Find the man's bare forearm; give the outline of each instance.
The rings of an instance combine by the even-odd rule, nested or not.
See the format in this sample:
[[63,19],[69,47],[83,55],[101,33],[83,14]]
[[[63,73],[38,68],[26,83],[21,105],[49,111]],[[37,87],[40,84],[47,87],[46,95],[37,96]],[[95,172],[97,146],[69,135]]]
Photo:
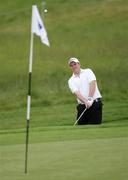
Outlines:
[[96,87],[96,81],[92,81],[89,85],[89,95],[87,96],[92,97],[93,97]]
[[74,93],[75,95],[79,100],[85,104],[87,101],[88,100],[84,97],[82,95],[80,92],[81,91],[77,91]]

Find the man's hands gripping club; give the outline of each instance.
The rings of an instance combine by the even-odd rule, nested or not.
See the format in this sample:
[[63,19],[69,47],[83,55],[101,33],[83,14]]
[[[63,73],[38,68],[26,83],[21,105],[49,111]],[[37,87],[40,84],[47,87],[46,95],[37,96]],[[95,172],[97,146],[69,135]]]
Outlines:
[[89,96],[86,100],[85,96],[84,98],[80,91],[75,91],[75,94],[78,99],[84,104],[86,105],[84,106],[88,109],[91,107],[94,101],[92,97],[93,97],[95,91],[96,85],[96,81],[94,80],[95,81],[91,81],[89,85]]
[[86,109],[88,109],[92,106],[93,102],[94,102],[92,97],[88,97],[88,99],[85,99],[84,102]]
[[78,99],[84,104],[85,104],[86,109],[88,109],[92,106],[93,102],[93,98],[92,97],[88,97],[88,99],[84,98],[79,91],[76,91],[75,94]]

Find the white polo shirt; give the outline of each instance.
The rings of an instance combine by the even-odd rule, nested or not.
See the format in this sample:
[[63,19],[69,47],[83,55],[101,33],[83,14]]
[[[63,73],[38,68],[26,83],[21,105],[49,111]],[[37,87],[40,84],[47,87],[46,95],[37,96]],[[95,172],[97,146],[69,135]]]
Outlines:
[[[74,94],[75,91],[80,91],[80,93],[81,93],[83,97],[88,98],[89,94],[89,85],[91,82],[92,81],[96,80],[96,78],[94,74],[91,69],[87,68],[89,69],[82,69],[80,70],[80,74],[78,75],[73,74],[69,80],[68,79],[68,84],[70,89],[73,94]],[[98,88],[97,84],[96,82],[96,87],[93,97],[94,101],[96,98],[100,98],[102,97]],[[77,100],[79,104],[83,104],[78,98]]]

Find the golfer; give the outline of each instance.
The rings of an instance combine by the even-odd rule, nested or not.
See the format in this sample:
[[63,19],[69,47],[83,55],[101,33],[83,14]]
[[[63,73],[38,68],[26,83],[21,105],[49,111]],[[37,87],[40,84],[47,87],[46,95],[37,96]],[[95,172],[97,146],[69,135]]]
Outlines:
[[[69,88],[74,95],[76,96],[78,104],[77,107],[77,119],[80,117],[79,121],[77,123],[78,125],[93,124],[101,124],[102,122],[102,97],[97,85],[97,83],[95,75],[91,69],[83,69],[81,68],[79,60],[76,58],[74,57],[69,59],[68,64],[70,68],[73,73],[69,80],[68,81]],[[81,115],[84,110],[85,110],[84,114],[81,117]],[[86,107],[86,110],[85,109]]]

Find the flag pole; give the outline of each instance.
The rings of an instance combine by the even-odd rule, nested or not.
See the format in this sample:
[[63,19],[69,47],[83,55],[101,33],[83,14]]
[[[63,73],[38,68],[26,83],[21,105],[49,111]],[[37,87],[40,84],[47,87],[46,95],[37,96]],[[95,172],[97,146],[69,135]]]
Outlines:
[[36,5],[33,5],[32,8],[32,12],[31,29],[31,33],[30,44],[30,48],[29,65],[29,71],[28,88],[27,105],[27,110],[26,127],[26,139],[25,156],[25,173],[27,173],[28,156],[28,152],[29,136],[29,130],[30,116],[31,100],[31,89],[32,73],[33,56],[33,47],[34,33],[38,36],[40,36],[41,40],[41,42],[48,46],[50,46],[46,31],[42,20],[41,19],[40,15],[38,11],[38,9]]
[[28,79],[28,89],[27,104],[27,111],[26,126],[26,140],[25,155],[25,173],[27,173],[28,156],[28,152],[29,136],[29,128],[30,116],[31,100],[31,88],[32,74],[32,70],[33,54],[33,43],[34,35],[31,31],[30,47],[30,51],[29,62],[29,72],[28,76],[29,74]]

